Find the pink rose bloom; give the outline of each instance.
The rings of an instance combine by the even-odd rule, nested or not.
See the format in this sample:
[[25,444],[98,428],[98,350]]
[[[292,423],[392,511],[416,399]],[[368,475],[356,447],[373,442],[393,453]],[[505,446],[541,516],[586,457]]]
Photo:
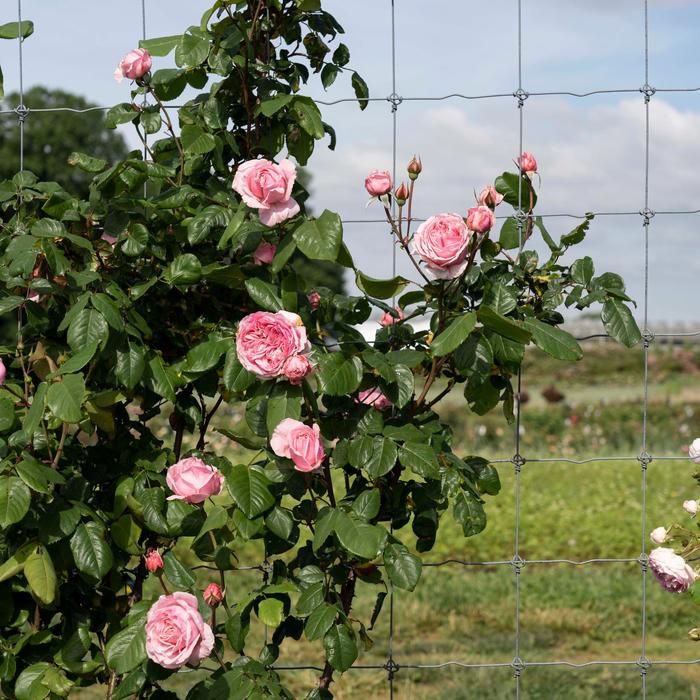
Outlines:
[[442,279],[452,279],[459,276],[466,269],[467,259],[467,251],[471,233],[462,218],[456,214],[440,214],[431,217],[420,225],[417,230],[412,243],[412,249],[425,263],[429,271],[436,277]]
[[697,464],[700,464],[700,438],[695,438],[688,448],[688,456],[691,461]]
[[247,315],[240,322],[237,334],[236,348],[238,358],[244,368],[263,379],[273,378],[283,374],[286,361],[291,357],[308,351],[310,347],[302,320],[297,314],[285,311],[273,313],[260,311]]
[[149,610],[146,620],[146,650],[149,658],[165,668],[176,669],[186,664],[197,664],[211,654],[215,640],[211,627],[203,619],[198,609],[197,599],[194,595],[183,592],[176,592],[170,595],[162,595]]
[[253,254],[254,263],[257,265],[270,264],[274,257],[277,247],[276,245],[263,241],[257,247]]
[[312,310],[317,310],[320,304],[321,298],[320,294],[315,291],[310,293],[307,297]]
[[219,585],[215,583],[210,583],[205,589],[203,593],[203,598],[208,605],[213,608],[217,607],[223,599],[223,594]]
[[168,500],[183,500],[192,504],[204,502],[208,497],[218,495],[223,488],[224,478],[216,468],[195,457],[188,457],[181,460],[168,468],[166,478],[167,485],[173,491],[174,495],[168,497]]
[[698,502],[695,500],[685,500],[682,505],[683,509],[692,516],[696,515],[698,511]]
[[377,197],[390,193],[393,185],[391,175],[388,171],[372,170],[365,180],[365,187],[370,196]]
[[656,527],[650,534],[650,539],[656,544],[662,544],[666,541],[667,535],[667,530],[663,527]]
[[493,186],[489,185],[482,190],[478,197],[478,204],[484,206],[494,208],[500,204],[503,200],[504,196],[498,192]]
[[398,307],[395,307],[395,311],[397,312],[397,318],[388,312],[384,312],[380,319],[380,324],[383,326],[389,326],[399,322],[405,318],[403,310]]
[[296,177],[296,168],[290,160],[284,158],[278,165],[266,159],[253,159],[245,162],[238,166],[233,182],[233,188],[248,206],[259,210],[260,221],[266,226],[273,227],[296,215],[300,210],[299,205],[291,196]]
[[480,205],[469,209],[467,216],[467,227],[472,231],[479,233],[484,233],[490,230],[495,224],[495,216],[492,210],[487,206]]
[[7,372],[6,368],[1,358],[0,361],[0,386],[1,386],[5,383]]
[[697,577],[693,570],[682,557],[678,555],[670,548],[658,547],[649,552],[649,566],[663,588],[670,592],[684,592],[691,586]]
[[392,404],[391,400],[377,387],[362,390],[357,397],[357,402],[372,406],[376,409],[381,411],[390,408]]
[[522,172],[526,173],[531,172],[536,172],[538,167],[537,162],[535,158],[531,153],[527,152],[523,152],[517,161],[520,168]]
[[291,459],[294,463],[297,470],[303,472],[310,472],[318,468],[322,463],[325,456],[325,452],[320,437],[320,429],[318,425],[308,426],[294,419],[286,418],[280,422],[274,430],[270,440],[272,451],[279,456]]
[[288,379],[291,384],[296,385],[301,384],[302,379],[310,373],[312,369],[311,364],[306,356],[301,354],[289,357],[284,364],[283,371],[284,376]]
[[147,570],[151,573],[158,574],[163,571],[164,565],[162,557],[156,549],[149,549],[144,557]]
[[114,246],[117,240],[117,237],[111,235],[106,233],[103,233],[100,237],[100,239],[106,241],[109,245]]
[[141,78],[151,69],[152,61],[150,54],[146,49],[138,48],[131,51],[124,56],[118,65],[114,73],[114,79],[121,83],[125,77],[131,80],[135,80]]

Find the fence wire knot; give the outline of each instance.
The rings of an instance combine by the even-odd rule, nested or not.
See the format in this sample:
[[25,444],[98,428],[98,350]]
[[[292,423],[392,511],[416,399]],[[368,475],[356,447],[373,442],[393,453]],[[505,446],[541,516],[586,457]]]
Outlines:
[[644,218],[643,226],[647,226],[650,224],[651,220],[655,215],[655,211],[648,208],[645,208],[639,211],[640,215]]
[[29,108],[22,104],[20,104],[13,110],[17,115],[19,123],[24,123],[26,119],[30,112]]
[[646,656],[641,656],[635,664],[640,668],[640,672],[642,676],[646,675],[647,671],[651,666],[651,662]]
[[403,98],[393,91],[386,99],[391,103],[392,107],[392,112],[396,112],[399,105],[403,102]]
[[642,333],[643,345],[644,349],[648,349],[655,338],[654,333],[647,329]]
[[515,554],[511,562],[516,576],[520,574],[522,570],[525,565],[525,561],[519,556],[521,555]]
[[646,470],[647,466],[651,463],[653,459],[651,455],[645,451],[642,451],[637,458],[641,465],[643,470]]
[[641,569],[642,573],[645,574],[648,568],[649,556],[644,552],[642,552],[638,559]]
[[522,467],[526,462],[526,459],[517,452],[513,457],[511,461],[515,465],[515,470],[518,474],[521,471]]
[[645,103],[648,103],[653,95],[656,93],[656,89],[648,84],[644,84],[640,89],[640,91],[644,96]]
[[525,667],[523,660],[519,657],[515,657],[511,662],[511,666],[514,671],[514,677],[519,678],[521,674]]
[[513,96],[517,99],[519,108],[522,108],[526,99],[529,97],[529,93],[521,88],[519,88],[513,92]]
[[387,672],[387,677],[389,681],[392,681],[395,675],[400,669],[399,665],[394,661],[393,657],[389,657],[389,658],[383,667]]

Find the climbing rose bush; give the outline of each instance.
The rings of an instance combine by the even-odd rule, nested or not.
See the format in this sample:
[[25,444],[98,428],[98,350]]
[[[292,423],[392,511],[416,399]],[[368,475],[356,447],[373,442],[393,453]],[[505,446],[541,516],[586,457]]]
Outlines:
[[[130,124],[143,146],[115,164],[75,152],[69,162],[94,175],[87,200],[24,171],[0,183],[0,310],[9,339],[0,349],[0,676],[2,695],[19,698],[67,697],[89,685],[100,698],[168,698],[170,678],[179,672],[189,700],[229,697],[294,697],[276,670],[302,636],[314,645],[308,663],[323,669],[305,697],[331,699],[335,680],[372,644],[371,631],[390,589],[415,590],[443,519],[452,518],[470,538],[487,526],[487,500],[500,492],[499,474],[487,458],[454,448],[450,427],[439,416],[444,397],[463,397],[465,408],[479,416],[496,409],[514,423],[517,377],[527,347],[533,345],[563,362],[581,359],[581,347],[562,327],[562,310],[602,306],[601,317],[610,335],[630,347],[640,340],[622,278],[611,272],[596,274],[593,259],[574,255],[593,218],[556,237],[536,214],[538,177],[548,173],[526,152],[490,183],[464,182],[464,192],[484,186],[476,202],[454,201],[448,214],[427,211],[417,188],[424,165],[414,156],[397,184],[383,162],[355,185],[358,203],[366,198],[411,269],[411,275],[377,280],[360,270],[344,242],[341,217],[315,203],[312,217],[299,175],[321,140],[334,149],[336,135],[304,87],[319,76],[323,87],[347,76],[362,110],[369,104],[366,83],[351,67],[342,28],[317,0],[216,2],[182,35],[145,40],[119,63],[126,98],[107,113],[108,127]],[[340,264],[355,279],[357,294],[337,294],[296,275],[295,259]],[[689,581],[687,570],[668,556],[656,568],[676,587]],[[377,588],[370,608],[356,603],[357,582]],[[377,325],[370,339],[357,329],[369,321]]]

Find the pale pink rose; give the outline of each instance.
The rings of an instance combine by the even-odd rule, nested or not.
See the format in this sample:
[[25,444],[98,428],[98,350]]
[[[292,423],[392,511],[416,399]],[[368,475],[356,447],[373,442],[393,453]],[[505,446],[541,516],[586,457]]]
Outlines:
[[384,312],[380,319],[380,324],[383,326],[389,326],[399,322],[405,318],[405,315],[402,309],[398,307],[394,307],[397,314],[397,318],[388,312]]
[[312,366],[307,357],[300,354],[289,357],[284,364],[283,371],[284,376],[288,379],[291,384],[296,385],[301,384],[303,378],[311,372]]
[[263,241],[257,247],[253,254],[254,263],[257,265],[270,264],[274,257],[277,247],[276,245]]
[[682,557],[669,548],[658,547],[652,550],[649,555],[649,566],[662,587],[671,592],[685,592],[693,583],[698,576]]
[[393,405],[391,401],[378,387],[374,387],[363,390],[359,393],[357,399],[358,402],[363,404],[370,405],[374,408],[381,411],[389,408]]
[[451,279],[459,276],[466,269],[468,246],[471,234],[463,219],[458,214],[441,214],[431,217],[420,225],[417,230],[412,243],[412,249],[425,263],[429,271],[436,277],[442,279]]
[[479,205],[487,206],[494,209],[497,206],[503,201],[504,196],[498,192],[493,186],[489,185],[482,190],[478,197],[478,201]]
[[667,530],[663,527],[656,527],[650,534],[650,539],[656,544],[663,544],[666,540],[668,534]]
[[325,452],[320,437],[320,429],[318,425],[308,426],[294,419],[286,418],[280,422],[274,430],[270,440],[272,451],[279,456],[291,459],[294,463],[297,470],[303,472],[310,472],[318,468],[322,463],[325,456]]
[[5,383],[7,372],[6,368],[1,358],[0,361],[0,386],[1,386]]
[[300,210],[299,205],[291,196],[296,177],[296,168],[290,160],[284,158],[278,165],[266,159],[253,159],[245,162],[238,166],[233,182],[233,188],[248,206],[259,210],[260,221],[267,226],[273,227],[296,215]]
[[102,241],[103,240],[106,241],[109,245],[114,246],[118,238],[107,233],[103,233],[100,237]]
[[688,448],[688,456],[691,461],[697,464],[700,464],[700,438],[695,438]]
[[312,310],[317,310],[319,307],[321,299],[321,295],[315,291],[310,293],[307,297]]
[[189,457],[182,459],[168,468],[166,478],[167,485],[173,491],[174,495],[168,497],[168,500],[184,500],[189,503],[200,503],[212,496],[218,495],[223,487],[224,479],[219,470],[196,457]]
[[538,167],[537,162],[535,158],[531,153],[527,152],[523,152],[517,160],[519,166],[522,172],[526,173],[531,172],[536,172]]
[[215,638],[211,628],[203,619],[198,608],[197,598],[191,594],[183,592],[176,592],[170,595],[162,595],[150,609],[147,615],[145,627],[146,631],[146,650],[149,658],[165,668],[176,669],[188,664],[197,664],[210,655],[214,646]]
[[253,312],[241,320],[238,328],[236,346],[238,358],[243,367],[260,378],[267,379],[283,375],[285,362],[291,357],[305,352],[310,349],[305,328],[300,317],[294,313],[283,311],[275,312]]
[[155,549],[149,549],[144,557],[147,570],[152,573],[159,574],[164,569],[164,562],[159,552]]
[[126,54],[121,60],[114,73],[114,77],[118,82],[122,82],[125,77],[131,80],[139,79],[149,71],[152,65],[152,59],[147,49],[137,48]]
[[388,171],[372,170],[366,178],[365,181],[365,187],[370,196],[377,197],[390,193],[393,185],[391,175]]
[[487,206],[480,205],[480,206],[471,208],[468,210],[467,219],[467,227],[472,231],[479,233],[484,233],[490,230],[495,225],[495,216],[492,210]]
[[694,500],[685,500],[682,505],[683,509],[692,516],[696,515],[698,511],[698,501]]
[[203,596],[204,600],[210,607],[214,608],[218,606],[223,599],[223,594],[219,585],[212,582],[204,589]]

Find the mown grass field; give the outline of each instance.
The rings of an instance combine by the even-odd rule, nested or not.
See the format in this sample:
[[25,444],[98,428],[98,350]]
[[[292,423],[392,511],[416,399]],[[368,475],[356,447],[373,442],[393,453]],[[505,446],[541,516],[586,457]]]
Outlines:
[[[525,365],[523,388],[528,395],[522,414],[521,453],[528,459],[563,457],[577,460],[605,455],[630,458],[583,463],[527,461],[520,476],[520,556],[528,560],[638,557],[642,546],[642,470],[635,456],[641,451],[642,354],[608,345],[588,345],[584,360],[574,366],[556,363],[532,352]],[[641,656],[642,576],[637,563],[600,563],[580,566],[569,564],[526,564],[520,575],[520,657],[526,661],[566,661],[578,664],[598,660],[636,661]],[[400,666],[444,664],[448,662],[508,664],[515,655],[515,575],[511,565],[477,566],[448,565],[426,568],[416,593],[395,594],[393,656]],[[647,450],[653,455],[684,456],[683,448],[700,433],[700,347],[655,349],[651,358]],[[638,667],[607,665],[578,669],[556,666],[525,668],[521,678],[521,697],[532,699],[640,698],[641,678]],[[488,528],[475,538],[466,539],[446,514],[434,549],[427,560],[510,561],[514,552],[515,512],[515,480],[512,464],[498,466],[503,486],[500,496],[488,498]],[[469,669],[451,666],[437,669],[400,669],[394,681],[395,699],[459,700],[514,698],[515,688],[512,668]],[[682,661],[700,658],[700,647],[687,638],[687,631],[698,624],[699,610],[687,597],[664,593],[649,574],[647,582],[647,658]],[[692,463],[682,460],[652,461],[647,470],[647,519],[644,536],[654,527],[682,519],[681,501],[698,496]],[[470,415],[456,397],[444,411],[453,424],[457,451],[507,459],[514,453],[514,429],[497,414],[482,417]],[[647,674],[647,698],[698,698],[700,665],[651,666]],[[390,697],[384,670],[357,670],[346,673],[333,687],[337,700],[377,700]],[[387,603],[372,636],[375,645],[361,655],[360,664],[383,664],[387,657],[389,612]],[[319,644],[302,643],[283,646],[278,665],[320,665]],[[315,671],[280,671],[299,698],[314,685]],[[360,584],[356,613],[367,625],[377,590]],[[175,675],[162,685],[183,697],[202,672]],[[259,572],[235,572],[228,577],[229,592],[234,601]],[[553,385],[566,398],[552,405],[543,400],[540,391]],[[251,630],[249,654],[263,645],[263,628],[259,623]],[[256,547],[252,543],[239,552],[243,563],[258,563]]]

